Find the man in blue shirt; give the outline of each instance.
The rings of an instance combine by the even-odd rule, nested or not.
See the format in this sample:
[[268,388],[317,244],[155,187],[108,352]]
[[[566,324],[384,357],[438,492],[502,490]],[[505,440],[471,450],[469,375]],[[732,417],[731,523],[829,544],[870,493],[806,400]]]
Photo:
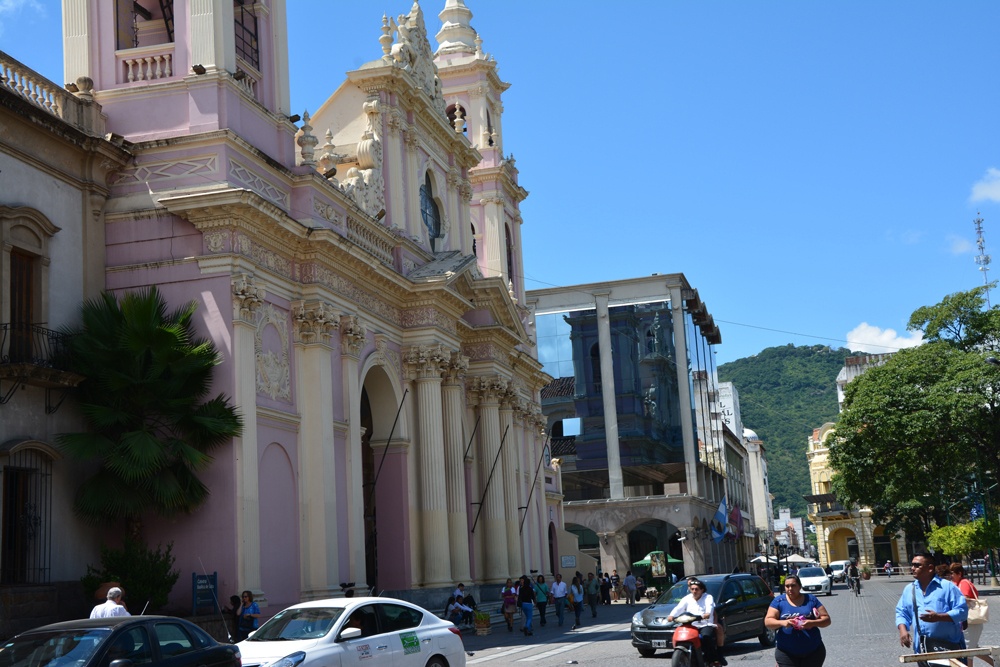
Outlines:
[[956,585],[935,576],[935,561],[933,555],[924,552],[911,558],[911,571],[915,580],[904,589],[894,611],[902,647],[914,646],[914,653],[924,652],[921,637],[953,644],[953,649],[966,648],[961,623],[967,619],[968,609],[965,598]]

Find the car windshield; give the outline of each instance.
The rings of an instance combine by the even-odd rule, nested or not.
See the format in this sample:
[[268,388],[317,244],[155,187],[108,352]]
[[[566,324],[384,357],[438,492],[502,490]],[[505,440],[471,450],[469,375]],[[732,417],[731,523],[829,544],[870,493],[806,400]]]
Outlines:
[[265,641],[297,640],[321,638],[327,634],[333,627],[338,618],[343,614],[344,609],[339,607],[309,607],[287,609],[278,613],[259,628],[248,640],[252,642]]
[[822,577],[827,576],[825,572],[822,568],[816,567],[806,567],[808,568],[803,568],[798,571],[798,575],[801,577]]
[[24,635],[11,639],[0,646],[0,667],[68,667],[72,665],[82,665],[96,652],[103,640],[111,634],[111,630],[106,628],[85,630],[81,629],[33,633]]
[[831,565],[831,568],[836,571],[841,570],[845,567],[843,563],[836,563]]

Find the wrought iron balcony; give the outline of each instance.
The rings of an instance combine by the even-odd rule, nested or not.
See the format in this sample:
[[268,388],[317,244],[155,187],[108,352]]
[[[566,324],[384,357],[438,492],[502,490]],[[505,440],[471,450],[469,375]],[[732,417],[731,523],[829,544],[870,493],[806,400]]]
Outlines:
[[[84,378],[66,368],[66,345],[68,338],[65,334],[35,325],[15,323],[0,323],[0,404],[5,404],[11,399],[17,388],[28,385],[46,388],[46,413],[50,414],[58,408],[68,391],[79,384]],[[51,390],[62,390],[62,394],[57,403],[53,404]],[[4,381],[11,383],[8,387],[1,386]]]

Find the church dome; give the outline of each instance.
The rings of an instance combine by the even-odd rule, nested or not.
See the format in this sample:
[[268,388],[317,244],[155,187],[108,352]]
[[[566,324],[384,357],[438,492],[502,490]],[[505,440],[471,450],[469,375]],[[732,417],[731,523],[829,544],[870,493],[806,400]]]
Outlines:
[[743,428],[743,435],[746,441],[761,441],[760,437],[752,430],[748,428]]

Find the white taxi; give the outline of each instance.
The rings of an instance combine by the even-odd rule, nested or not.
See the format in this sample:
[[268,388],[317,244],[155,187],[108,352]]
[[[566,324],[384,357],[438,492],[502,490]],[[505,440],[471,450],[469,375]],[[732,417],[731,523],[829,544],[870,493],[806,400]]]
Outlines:
[[465,667],[466,657],[460,632],[451,622],[440,619],[424,609],[403,600],[380,597],[356,597],[318,600],[301,603],[279,612],[238,645],[242,659],[242,667],[318,667],[322,665],[340,665],[344,667],[456,667]]

